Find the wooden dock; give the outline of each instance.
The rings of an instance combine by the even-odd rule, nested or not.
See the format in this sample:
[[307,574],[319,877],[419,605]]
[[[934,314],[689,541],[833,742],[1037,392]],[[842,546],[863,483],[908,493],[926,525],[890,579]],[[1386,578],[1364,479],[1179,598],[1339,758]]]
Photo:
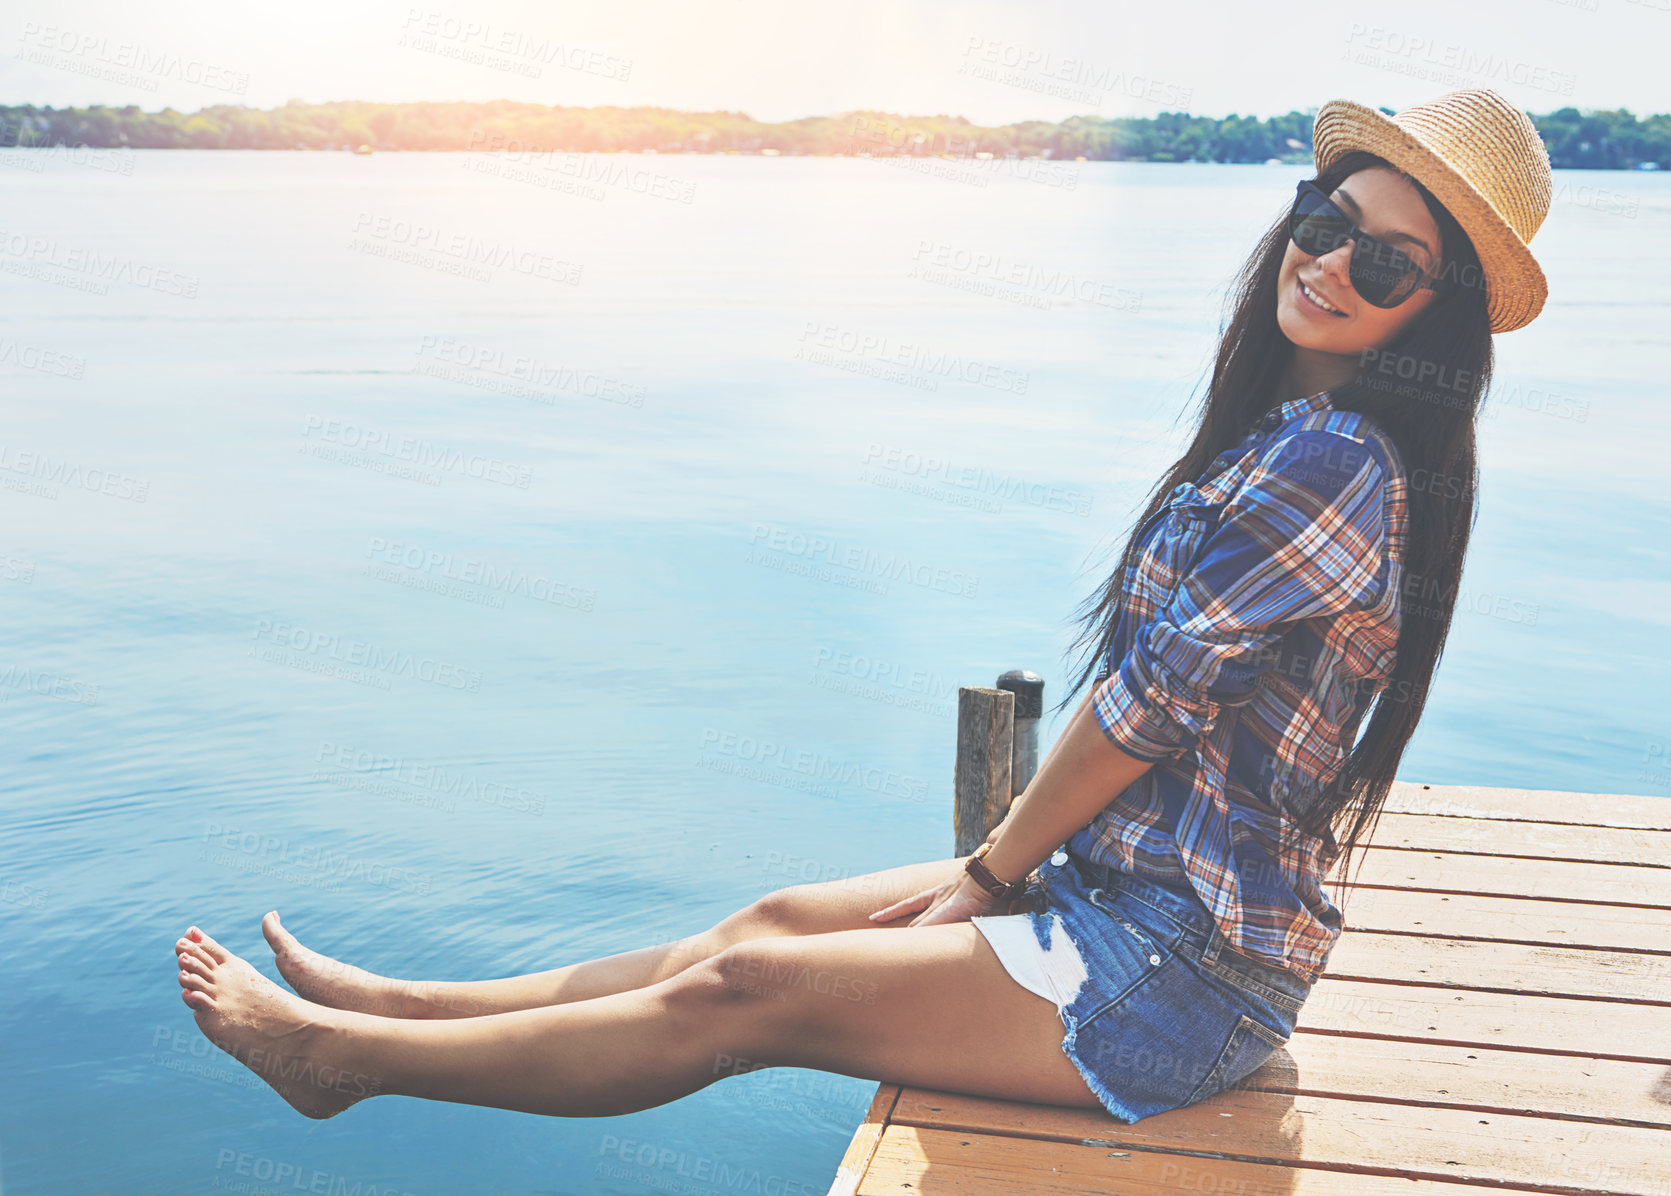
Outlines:
[[1239,1085],[1198,1104],[1126,1125],[1103,1112],[1008,1102],[882,1083],[841,1164],[829,1196],[1052,1196],[1088,1193],[1322,1194],[1444,1196],[1477,1190],[1573,1194],[1671,1194],[1671,801],[1667,798],[1398,784],[1364,855],[1360,886],[1347,895],[1345,930],[1286,1047]]

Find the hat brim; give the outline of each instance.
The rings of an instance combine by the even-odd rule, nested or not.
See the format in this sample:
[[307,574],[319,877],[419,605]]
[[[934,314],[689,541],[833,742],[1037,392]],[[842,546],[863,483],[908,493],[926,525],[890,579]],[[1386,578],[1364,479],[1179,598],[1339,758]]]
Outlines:
[[1315,116],[1312,153],[1319,172],[1344,153],[1356,149],[1370,151],[1419,180],[1457,220],[1470,239],[1478,255],[1485,278],[1490,329],[1494,333],[1512,331],[1530,322],[1541,310],[1549,294],[1546,277],[1527,246],[1491,202],[1434,150],[1381,112],[1347,100],[1334,100],[1324,105]]

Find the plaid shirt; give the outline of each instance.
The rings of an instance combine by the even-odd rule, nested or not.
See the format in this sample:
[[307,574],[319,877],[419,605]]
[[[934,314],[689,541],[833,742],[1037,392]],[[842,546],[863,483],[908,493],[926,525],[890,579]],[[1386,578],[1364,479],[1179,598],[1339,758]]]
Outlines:
[[1126,587],[1124,612],[1092,693],[1094,715],[1106,736],[1127,754],[1156,764],[1068,840],[1070,852],[1118,871],[1189,882],[1213,915],[1230,948],[1315,982],[1343,925],[1342,915],[1324,894],[1321,883],[1340,851],[1333,835],[1304,836],[1283,816],[1281,802],[1299,779],[1330,781],[1351,747],[1369,700],[1387,684],[1398,639],[1407,507],[1403,465],[1386,433],[1360,413],[1335,411],[1324,390],[1269,411],[1242,444],[1221,454],[1198,482],[1178,485],[1158,517],[1139,531],[1144,547]]

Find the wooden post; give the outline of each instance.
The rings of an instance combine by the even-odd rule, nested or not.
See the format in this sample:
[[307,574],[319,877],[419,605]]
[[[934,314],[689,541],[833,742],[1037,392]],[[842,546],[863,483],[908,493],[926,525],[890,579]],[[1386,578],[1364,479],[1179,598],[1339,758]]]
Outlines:
[[[997,681],[997,688],[1012,691],[1015,695],[1010,800],[1020,795],[1038,770],[1038,728],[1042,713],[1044,681],[1038,674],[1022,669],[1013,669],[1003,674]],[[1009,802],[1005,801],[1006,813]]]
[[957,751],[954,778],[954,856],[967,855],[977,847],[1006,812],[1012,792],[1013,729],[1016,694],[1010,690],[965,686],[959,688]]

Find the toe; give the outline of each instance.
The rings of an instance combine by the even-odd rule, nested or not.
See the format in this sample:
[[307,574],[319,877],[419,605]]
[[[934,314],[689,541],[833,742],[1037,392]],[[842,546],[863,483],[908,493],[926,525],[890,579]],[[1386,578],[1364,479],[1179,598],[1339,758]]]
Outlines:
[[213,982],[209,978],[185,971],[180,971],[179,976],[180,984],[184,990],[206,993],[213,991]]
[[296,949],[300,944],[281,924],[277,910],[268,913],[263,919],[261,925],[263,934],[272,950],[278,955]]
[[206,966],[211,967],[215,966],[215,961],[203,944],[187,942],[185,946],[177,950],[176,954],[179,956],[188,957],[199,960]]
[[206,952],[211,960],[216,963],[225,963],[231,954],[211,937],[193,925],[188,931],[188,936]]
[[195,1012],[212,1012],[215,1007],[212,999],[207,993],[183,988],[182,997],[185,1004]]
[[194,954],[182,953],[178,958],[179,967],[181,971],[212,978],[213,972],[212,965]]

